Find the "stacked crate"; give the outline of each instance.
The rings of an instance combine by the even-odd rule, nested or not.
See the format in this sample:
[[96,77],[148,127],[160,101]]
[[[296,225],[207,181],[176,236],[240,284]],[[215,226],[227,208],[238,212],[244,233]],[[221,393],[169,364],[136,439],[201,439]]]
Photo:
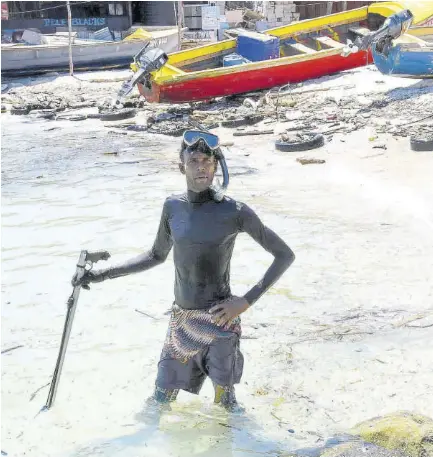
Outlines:
[[263,3],[263,9],[262,13],[269,28],[276,27],[288,24],[294,21],[299,21],[300,15],[297,11],[297,7],[294,3],[286,1],[268,1]]

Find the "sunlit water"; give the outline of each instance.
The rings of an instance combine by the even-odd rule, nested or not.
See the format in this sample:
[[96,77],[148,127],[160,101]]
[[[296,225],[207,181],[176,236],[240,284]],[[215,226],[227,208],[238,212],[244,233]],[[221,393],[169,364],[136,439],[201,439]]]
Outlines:
[[[288,242],[298,256],[295,264],[270,293],[261,299],[244,317],[245,333],[255,337],[242,343],[246,357],[245,374],[237,395],[247,408],[246,416],[229,418],[212,405],[212,391],[209,383],[199,398],[181,394],[173,412],[166,414],[158,428],[154,422],[144,424],[135,418],[152,391],[157,364],[168,323],[167,311],[173,299],[173,268],[171,255],[165,264],[145,273],[93,286],[91,291],[81,293],[55,407],[49,412],[36,415],[45,402],[48,387],[35,392],[50,381],[60,341],[71,278],[81,249],[109,249],[114,263],[148,250],[153,242],[165,196],[184,190],[184,179],[177,170],[178,138],[140,134],[114,135],[97,120],[80,122],[33,120],[27,117],[2,116],[2,349],[20,345],[24,346],[2,356],[2,448],[11,455],[66,456],[219,456],[248,457],[264,455],[275,456],[292,449],[315,443],[314,425],[329,422],[323,410],[330,407],[336,382],[330,380],[338,362],[325,345],[314,354],[305,353],[296,369],[307,374],[297,386],[291,385],[291,361],[274,355],[289,345],[299,327],[312,325],[310,320],[351,309],[424,309],[431,297],[432,254],[431,235],[432,212],[426,195],[351,166],[350,162],[330,163],[325,166],[302,167],[285,154],[276,153],[271,139],[247,139],[227,155],[231,175],[230,194],[252,205],[263,219]],[[243,234],[236,245],[232,268],[233,292],[242,293],[260,279],[272,259]],[[300,386],[320,394],[315,405],[305,407],[292,397],[285,407],[289,411],[282,424],[270,414],[271,410],[282,416],[280,396],[294,393]],[[357,399],[351,408],[341,405],[338,425],[344,428],[360,410]],[[346,364],[356,364],[352,345],[334,346]],[[318,368],[332,372],[326,379],[310,375]],[[348,151],[332,150],[334,158],[343,158]],[[424,404],[423,399],[406,399],[410,405]],[[264,387],[271,387],[269,396],[259,396]],[[397,396],[395,409],[405,405]],[[135,312],[137,308],[152,317]]]
[[[93,393],[105,391],[102,379],[114,369],[119,373],[121,364],[135,360],[135,372],[144,364],[149,367],[135,400],[135,413],[151,392],[160,348],[164,337],[168,318],[165,314],[172,300],[173,278],[171,259],[159,269],[123,282],[107,284],[104,294],[92,289],[89,295],[81,294],[56,404],[50,412],[33,417],[43,403],[47,392],[46,387],[29,403],[30,393],[49,381],[55,361],[65,314],[65,303],[71,289],[69,282],[81,249],[108,249],[116,262],[135,255],[150,247],[158,225],[162,204],[167,194],[184,191],[184,179],[177,170],[179,139],[138,134],[130,136],[110,134],[99,121],[73,122],[53,122],[5,116],[2,123],[2,347],[21,345],[3,364],[3,411],[20,411],[24,432],[3,432],[4,438],[15,446],[17,437],[30,442],[30,448],[52,455],[64,454],[54,445],[50,451],[51,435],[63,427],[62,417],[76,418],[86,430],[95,425],[94,420],[106,420],[106,411],[93,409],[100,404]],[[278,444],[246,444],[252,438],[238,427],[227,425],[227,417],[218,418],[219,409],[214,406],[210,416],[200,411],[212,404],[209,389],[203,403],[187,399],[180,411],[167,415],[159,428],[135,422],[131,409],[123,416],[131,418],[124,435],[104,440],[104,434],[95,433],[91,439],[77,439],[77,445],[68,444],[74,455],[136,455],[137,447],[160,449],[160,455],[230,455],[233,445],[237,455],[256,455],[252,450],[277,452]],[[255,173],[243,160],[230,158],[232,177]],[[28,431],[29,427],[50,427],[43,423],[52,420],[45,445],[40,445],[37,431]],[[134,312],[136,307],[157,317],[152,322]],[[119,407],[122,403],[124,390],[112,392]],[[124,314],[128,315],[120,334],[115,328]],[[87,394],[96,401],[93,407],[82,405],[78,407],[77,401],[92,404]],[[96,369],[99,363],[103,372],[93,377],[91,373]],[[238,446],[233,439],[233,433],[241,433]],[[125,370],[123,382],[128,382],[128,375]],[[127,326],[132,317],[135,327]],[[114,365],[107,373],[107,362]],[[110,357],[110,351],[120,356]],[[153,349],[146,356],[150,344]],[[35,435],[33,448],[31,434]],[[251,285],[256,278],[247,280]]]

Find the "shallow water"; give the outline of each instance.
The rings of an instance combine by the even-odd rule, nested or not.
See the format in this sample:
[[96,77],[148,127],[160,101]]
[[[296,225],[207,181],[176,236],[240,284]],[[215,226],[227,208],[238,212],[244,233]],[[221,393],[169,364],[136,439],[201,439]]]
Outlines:
[[[171,259],[157,271],[149,272],[150,280],[138,275],[128,284],[109,284],[112,292],[81,294],[56,403],[53,409],[30,420],[47,395],[47,388],[42,389],[28,405],[16,398],[20,388],[26,392],[49,382],[58,348],[65,312],[64,305],[71,289],[69,283],[80,249],[108,249],[116,261],[130,257],[150,247],[158,225],[162,204],[167,194],[183,191],[184,181],[177,169],[178,139],[139,134],[127,135],[110,135],[99,121],[73,122],[54,122],[15,117],[4,117],[2,124],[2,278],[2,346],[24,345],[3,362],[3,412],[21,411],[25,432],[16,435],[43,455],[58,455],[59,449],[52,449],[35,437],[42,423],[53,420],[51,431],[55,433],[61,423],[57,415],[71,414],[69,403],[82,388],[92,397],[97,390],[100,377],[92,383],[91,373],[96,363],[110,361],[109,352],[120,355],[113,363],[139,353],[147,346],[152,345],[147,385],[136,399],[135,409],[139,410],[141,403],[151,392],[151,380],[156,372],[156,362],[167,324],[165,313],[172,300],[173,277]],[[187,403],[180,415],[158,432],[145,426],[139,428],[131,416],[133,433],[105,440],[96,432],[93,439],[77,440],[78,446],[69,445],[73,455],[135,455],[137,446],[160,446],[160,455],[190,455],[193,446],[195,455],[209,455],[210,449],[217,455],[224,448],[225,456],[234,443],[231,428],[205,418],[197,421],[197,410],[204,403]],[[125,311],[142,322],[131,331],[145,335],[128,338],[127,326],[110,342],[116,332],[116,322]],[[231,158],[232,177],[254,174],[258,172],[243,160]],[[241,446],[235,455],[257,455],[241,435]],[[156,316],[150,333],[148,320],[133,312],[136,307]],[[4,440],[15,446],[14,427],[3,428]],[[78,416],[88,417],[83,409],[74,407]],[[271,447],[265,445],[265,451],[277,450],[274,442]],[[65,387],[72,395],[65,403]],[[262,446],[258,441],[255,446],[260,456]],[[84,376],[81,388],[76,383],[78,378]],[[122,394],[116,393],[116,400],[121,402]],[[29,424],[36,429],[28,433]],[[29,433],[35,436],[33,445]],[[158,340],[149,342],[156,334]]]
[[[71,278],[81,249],[109,249],[114,263],[135,255],[151,247],[158,224],[162,203],[168,194],[184,190],[184,179],[176,169],[179,139],[139,133],[115,136],[97,120],[78,122],[33,120],[2,115],[2,350],[19,344],[24,346],[2,356],[2,448],[11,455],[66,456],[116,456],[153,455],[157,446],[160,457],[191,455],[276,456],[285,451],[308,447],[362,419],[397,409],[412,409],[429,414],[426,391],[408,392],[407,383],[417,372],[417,385],[428,386],[432,363],[425,343],[428,330],[391,330],[399,312],[414,314],[431,308],[433,266],[431,232],[433,220],[431,178],[428,160],[396,149],[398,167],[391,156],[376,158],[374,163],[356,159],[357,147],[350,151],[334,145],[313,153],[317,157],[327,157],[327,166],[300,166],[293,157],[275,152],[270,138],[244,139],[226,157],[232,176],[229,194],[252,205],[259,215],[288,242],[298,256],[292,269],[244,317],[245,374],[237,395],[247,408],[247,416],[229,424],[212,406],[212,389],[208,382],[199,398],[180,393],[178,408],[166,416],[161,427],[147,426],[134,419],[152,389],[173,295],[173,270],[171,254],[166,264],[145,273],[97,285],[81,293],[55,406],[49,412],[36,415],[45,402],[48,386],[34,393],[50,381],[60,341]],[[233,292],[241,294],[259,280],[272,259],[244,235],[239,237],[232,263]],[[341,332],[343,324],[334,322],[356,312],[361,318],[349,321],[362,336],[346,339],[297,344],[321,325],[330,325],[331,331]],[[358,404],[367,391],[372,400]],[[374,357],[387,360],[386,365],[376,363]],[[390,389],[400,394],[387,396]],[[369,373],[358,379],[355,374]]]

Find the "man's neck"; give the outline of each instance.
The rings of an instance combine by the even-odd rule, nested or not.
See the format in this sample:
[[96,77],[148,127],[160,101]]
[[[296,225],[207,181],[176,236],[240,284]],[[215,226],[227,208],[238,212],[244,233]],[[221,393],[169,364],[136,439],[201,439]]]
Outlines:
[[205,190],[200,192],[196,192],[190,189],[187,190],[187,193],[188,201],[192,203],[201,203],[212,200],[212,195],[210,190],[209,188]]

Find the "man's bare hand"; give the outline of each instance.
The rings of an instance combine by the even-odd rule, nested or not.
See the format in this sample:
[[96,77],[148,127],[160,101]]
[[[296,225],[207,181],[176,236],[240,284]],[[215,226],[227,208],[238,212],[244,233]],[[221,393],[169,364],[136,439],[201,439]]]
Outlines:
[[233,319],[237,317],[246,310],[249,306],[249,304],[245,298],[241,297],[232,297],[232,298],[222,302],[210,308],[209,313],[213,314],[213,322],[220,326],[224,326],[230,323]]

